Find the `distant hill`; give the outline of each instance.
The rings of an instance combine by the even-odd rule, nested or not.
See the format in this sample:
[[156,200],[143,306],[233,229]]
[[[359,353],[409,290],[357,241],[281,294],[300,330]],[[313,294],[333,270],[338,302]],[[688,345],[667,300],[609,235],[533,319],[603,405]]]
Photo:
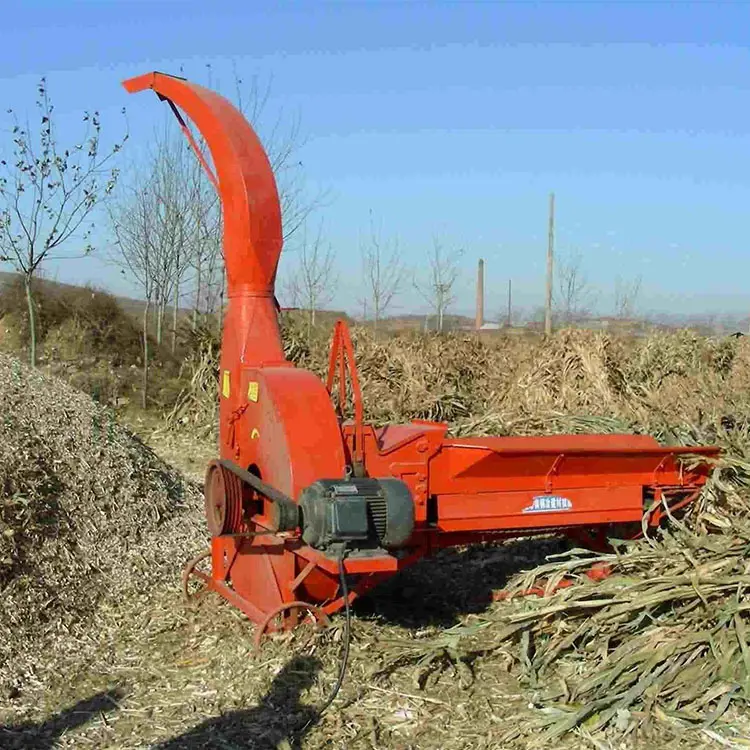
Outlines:
[[[604,315],[579,321],[575,325],[580,328],[615,331],[625,328],[646,330],[656,328],[666,330],[689,328],[706,335],[724,334],[739,331],[747,331],[750,326],[748,316],[703,314],[685,315],[652,314],[628,321],[620,321]],[[379,322],[379,326],[383,331],[414,330],[436,330],[435,315],[417,314],[403,314],[386,317]],[[111,295],[126,313],[141,320],[146,302],[135,298],[112,294],[107,288],[92,286],[94,290]],[[475,320],[473,316],[449,314],[444,317],[444,331],[474,329]],[[346,312],[338,310],[318,310],[316,314],[316,323],[332,326],[337,319],[342,318],[349,322],[362,321]],[[65,283],[39,277],[36,283],[53,291],[82,289],[80,285]],[[544,325],[539,321],[527,321],[513,326],[519,330],[538,330]],[[18,276],[14,273],[0,271],[0,290]],[[192,308],[182,307],[179,311],[180,316],[192,315]],[[167,306],[167,317],[171,318],[172,308]],[[372,320],[364,323],[372,325]]]
[[[112,294],[107,288],[90,285],[93,291],[109,295],[115,299],[124,312],[141,320],[145,309],[145,300]],[[84,286],[56,281],[42,277],[37,277],[36,282],[43,290],[51,293],[78,290],[85,288]],[[316,321],[320,323],[329,323],[333,325],[337,319],[343,318],[351,323],[351,317],[343,311],[329,310],[316,311]],[[0,271],[0,295],[5,286],[19,278],[19,274]],[[182,306],[178,311],[179,316],[187,316],[192,314],[192,308]],[[166,312],[168,318],[172,315],[173,307],[167,305]]]
[[[143,314],[145,303],[144,301],[124,296],[114,295],[106,289],[102,287],[97,287],[92,285],[92,289],[96,290],[114,297],[125,312],[139,316]],[[37,277],[36,282],[43,289],[47,289],[52,292],[56,290],[63,291],[71,291],[83,288],[83,286],[79,285],[61,282],[56,281],[42,277]],[[11,283],[20,276],[16,273],[0,271],[0,293],[2,292],[2,288]]]

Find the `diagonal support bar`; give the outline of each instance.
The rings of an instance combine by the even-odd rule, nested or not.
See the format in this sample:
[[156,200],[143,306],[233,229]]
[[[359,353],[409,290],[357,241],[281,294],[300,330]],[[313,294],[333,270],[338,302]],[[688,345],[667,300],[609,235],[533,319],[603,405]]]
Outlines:
[[355,471],[360,476],[364,476],[364,425],[363,402],[351,337],[348,326],[344,320],[338,320],[335,325],[332,343],[329,358],[329,367],[326,385],[329,394],[333,395],[333,389],[337,368],[339,377],[338,409],[342,416],[346,403],[346,397],[347,373],[352,390],[355,426],[353,453],[352,459]]
[[219,192],[219,184],[216,176],[207,161],[203,152],[183,118],[179,110],[171,99],[166,99],[183,133],[188,141],[204,171],[217,192]]

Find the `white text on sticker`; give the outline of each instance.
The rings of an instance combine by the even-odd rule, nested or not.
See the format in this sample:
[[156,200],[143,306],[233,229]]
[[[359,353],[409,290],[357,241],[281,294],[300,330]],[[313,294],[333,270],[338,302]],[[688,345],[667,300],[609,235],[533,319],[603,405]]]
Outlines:
[[532,504],[521,511],[527,513],[565,511],[572,510],[573,506],[570,500],[561,496],[551,495],[534,496]]

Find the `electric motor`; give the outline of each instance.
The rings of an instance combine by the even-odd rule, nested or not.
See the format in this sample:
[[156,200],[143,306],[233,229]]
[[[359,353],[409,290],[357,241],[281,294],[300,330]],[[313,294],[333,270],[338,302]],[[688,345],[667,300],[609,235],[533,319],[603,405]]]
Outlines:
[[312,547],[323,549],[334,543],[344,542],[355,548],[376,548],[393,549],[403,546],[411,536],[414,526],[414,503],[408,487],[403,481],[391,478],[358,478],[354,479],[325,479],[317,481],[302,492],[300,499],[302,519],[303,540]]

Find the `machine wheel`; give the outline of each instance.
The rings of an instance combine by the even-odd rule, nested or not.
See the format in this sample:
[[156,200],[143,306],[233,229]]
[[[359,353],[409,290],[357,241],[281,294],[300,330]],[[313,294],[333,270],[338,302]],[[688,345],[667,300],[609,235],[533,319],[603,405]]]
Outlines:
[[[274,622],[277,618],[281,618],[288,610],[293,617],[298,617],[300,610],[306,611],[310,614],[317,628],[326,627],[330,626],[330,619],[323,609],[315,605],[300,601],[293,601],[284,603],[269,613],[261,624],[257,626],[254,641],[255,648],[260,649],[262,640],[267,631],[273,632],[282,628]],[[283,619],[281,625],[283,628]]]
[[[204,560],[211,557],[211,549],[202,552],[190,560],[183,570],[182,577],[182,586],[184,599],[189,602],[198,598],[208,591],[208,585],[211,579],[210,575],[196,569],[197,565]],[[205,585],[200,588],[196,591],[191,592],[189,586],[190,580],[194,578],[201,580]]]

